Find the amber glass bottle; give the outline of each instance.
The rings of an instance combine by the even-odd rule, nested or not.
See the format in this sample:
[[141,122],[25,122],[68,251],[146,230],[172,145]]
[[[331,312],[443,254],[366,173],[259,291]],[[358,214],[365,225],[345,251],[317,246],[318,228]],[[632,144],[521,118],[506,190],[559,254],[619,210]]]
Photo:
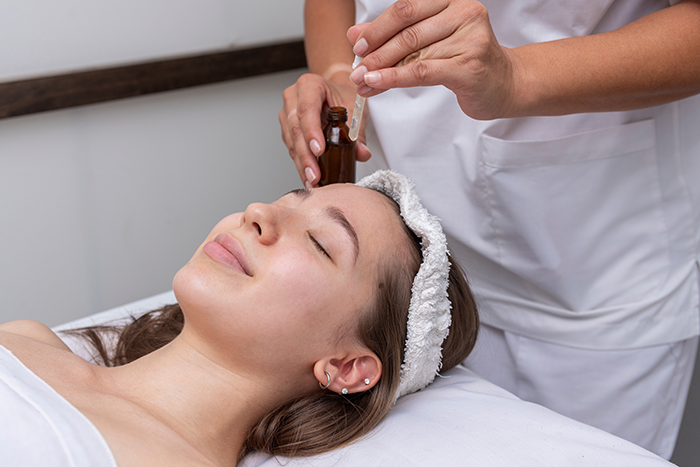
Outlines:
[[326,148],[324,153],[319,157],[318,161],[320,168],[320,177],[319,186],[323,186],[335,183],[355,183],[355,142],[351,140],[348,135],[349,131],[347,124],[347,110],[343,107],[332,107],[328,109],[327,117],[328,123],[324,130]]

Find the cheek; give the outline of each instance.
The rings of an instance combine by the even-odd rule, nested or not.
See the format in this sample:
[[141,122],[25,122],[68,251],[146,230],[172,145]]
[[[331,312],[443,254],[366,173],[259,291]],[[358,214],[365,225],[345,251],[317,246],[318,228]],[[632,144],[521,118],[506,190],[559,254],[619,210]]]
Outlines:
[[312,262],[303,261],[299,256],[290,255],[276,263],[266,278],[268,302],[269,307],[280,309],[287,325],[298,329],[305,328],[312,333],[326,335],[335,333],[335,329],[342,325],[354,316],[364,303],[362,290],[345,275],[328,268],[318,267]]
[[327,293],[336,287],[334,274],[314,265],[315,258],[309,258],[310,254],[301,253],[287,255],[279,259],[267,273],[261,282],[265,284],[267,288],[265,291],[272,302],[284,309],[291,310],[296,310],[296,313],[302,313],[306,310],[316,309],[323,306],[327,301]]

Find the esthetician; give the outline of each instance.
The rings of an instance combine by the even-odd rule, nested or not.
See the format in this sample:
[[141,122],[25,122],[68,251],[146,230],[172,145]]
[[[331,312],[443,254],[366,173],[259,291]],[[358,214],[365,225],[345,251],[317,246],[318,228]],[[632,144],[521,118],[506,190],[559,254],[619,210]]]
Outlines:
[[[313,187],[320,176],[316,158],[324,149],[321,115],[327,104],[352,108],[356,91],[368,98],[364,122],[371,121],[358,140],[357,160],[371,160],[410,175],[428,209],[443,220],[451,251],[467,269],[482,310],[483,334],[467,364],[481,375],[521,397],[633,441],[669,459],[680,425],[696,353],[699,333],[700,139],[700,52],[700,1],[636,0],[485,0],[481,3],[468,0],[307,0],[305,10],[307,60],[311,71],[286,90],[280,118],[283,137],[303,182]],[[354,54],[364,58],[351,75]]]

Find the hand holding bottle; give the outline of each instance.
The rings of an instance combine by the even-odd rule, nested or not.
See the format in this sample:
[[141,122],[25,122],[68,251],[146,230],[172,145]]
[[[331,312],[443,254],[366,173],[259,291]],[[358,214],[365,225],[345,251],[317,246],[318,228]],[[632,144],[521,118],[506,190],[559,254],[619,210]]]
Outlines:
[[[326,122],[322,121],[327,108],[337,106],[352,108],[356,94],[354,86],[348,77],[351,70],[350,62],[344,71],[340,70],[327,77],[337,81],[332,81],[316,74],[309,73],[301,76],[295,84],[286,89],[283,95],[284,105],[279,115],[283,140],[302,180],[307,187],[317,186],[320,179],[320,170],[317,158],[323,154],[325,149],[325,139],[323,131]],[[358,161],[366,161],[372,156],[365,144],[364,122],[356,144],[356,157]],[[347,82],[346,86],[336,83]]]

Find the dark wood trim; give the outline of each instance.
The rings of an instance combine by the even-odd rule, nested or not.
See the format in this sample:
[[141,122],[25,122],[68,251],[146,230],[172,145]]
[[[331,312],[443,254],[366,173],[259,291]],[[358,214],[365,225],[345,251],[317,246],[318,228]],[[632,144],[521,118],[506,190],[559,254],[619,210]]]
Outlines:
[[290,42],[231,51],[203,54],[189,57],[156,61],[10,82],[0,84],[0,118],[5,118],[131,97],[277,72],[306,67],[303,41]]

